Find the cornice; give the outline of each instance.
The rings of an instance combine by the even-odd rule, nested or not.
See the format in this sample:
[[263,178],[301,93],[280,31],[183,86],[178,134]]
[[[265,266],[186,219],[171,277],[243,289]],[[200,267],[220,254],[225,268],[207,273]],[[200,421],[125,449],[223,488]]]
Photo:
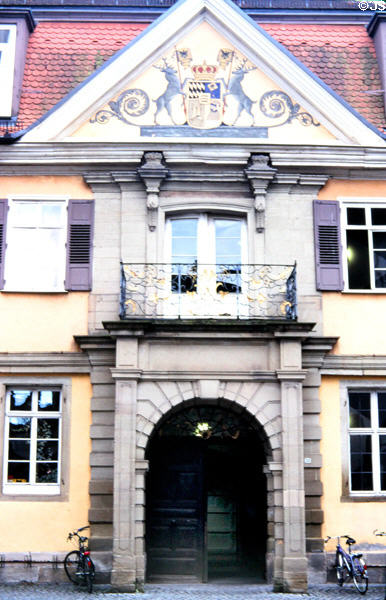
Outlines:
[[278,378],[276,372],[272,371],[227,371],[225,374],[224,371],[208,371],[204,370],[194,371],[156,371],[150,370],[146,371],[139,369],[132,369],[121,367],[111,369],[112,377],[117,380],[128,379],[156,381],[192,381],[214,379],[224,381],[244,381],[248,380],[253,381],[271,381],[275,382]]
[[40,353],[0,353],[0,370],[9,373],[90,373],[90,364],[87,358],[84,354],[79,352],[47,353]]
[[340,355],[330,354],[325,357],[322,365],[321,374],[324,375],[336,375],[370,377],[375,376],[386,376],[386,356],[380,356]]
[[[52,143],[25,143],[21,141],[13,145],[0,147],[0,174],[15,174],[15,167],[38,168],[40,173],[46,167],[63,167],[67,169],[81,166],[91,172],[105,166],[109,171],[114,164],[114,171],[118,172],[117,165],[129,167],[140,164],[144,152],[153,151],[163,152],[168,167],[173,164],[196,166],[201,164],[215,166],[225,165],[234,166],[246,166],[252,153],[269,154],[272,168],[285,168],[289,171],[297,169],[294,174],[287,173],[293,179],[302,170],[307,167],[318,168],[318,177],[325,178],[324,169],[329,172],[332,167],[349,176],[355,175],[355,170],[386,170],[386,147],[326,146],[301,146],[291,147],[287,145],[258,145],[253,142],[243,142],[242,144],[222,143],[204,144],[159,142],[150,145],[146,144],[66,142]],[[299,174],[301,185],[315,184],[315,174]],[[190,175],[187,168],[180,171],[180,177],[185,178]]]
[[303,368],[313,368],[320,369],[324,365],[325,357],[333,348],[339,338],[337,337],[319,337],[313,336],[308,338],[303,344],[302,349],[302,364]]
[[31,10],[21,7],[0,7],[0,20],[2,23],[6,21],[11,22],[20,20],[24,20],[27,26],[30,33],[34,31],[36,27],[36,21]]
[[[103,322],[104,327],[112,338],[130,337],[167,338],[187,338],[191,340],[203,339],[208,338],[212,343],[214,335],[217,339],[231,338],[240,342],[250,339],[273,337],[277,338],[284,337],[297,338],[307,337],[314,326],[314,323],[306,323],[289,320],[247,319],[229,319],[225,321],[220,319],[144,319],[139,318],[116,321]],[[76,341],[83,348],[77,336]]]

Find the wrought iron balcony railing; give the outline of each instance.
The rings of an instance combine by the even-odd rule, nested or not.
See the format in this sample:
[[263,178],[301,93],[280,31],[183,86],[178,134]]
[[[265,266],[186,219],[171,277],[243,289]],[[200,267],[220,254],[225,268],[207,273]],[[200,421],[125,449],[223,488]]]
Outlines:
[[126,263],[121,265],[121,300],[120,319],[143,318],[237,318],[296,320],[297,316],[296,283],[296,265],[215,264],[172,264],[160,263],[154,264]]

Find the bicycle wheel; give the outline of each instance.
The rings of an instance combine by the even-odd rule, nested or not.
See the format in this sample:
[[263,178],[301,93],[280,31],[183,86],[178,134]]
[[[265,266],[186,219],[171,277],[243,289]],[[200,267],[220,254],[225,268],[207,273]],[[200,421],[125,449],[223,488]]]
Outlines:
[[353,576],[353,581],[355,586],[359,593],[363,595],[367,592],[368,586],[368,580],[367,571],[363,560],[355,557],[353,560],[353,569],[354,567]]
[[88,592],[91,593],[92,591],[94,578],[95,576],[95,568],[92,560],[88,557],[84,557],[84,575],[85,583],[87,586]]
[[336,564],[335,562],[336,568],[337,582],[339,586],[342,586],[348,575],[348,570],[345,562],[342,555],[338,552],[336,555]]
[[74,550],[67,554],[64,560],[64,568],[66,573],[68,577],[71,582],[78,585],[82,583],[83,579],[82,559],[79,551]]

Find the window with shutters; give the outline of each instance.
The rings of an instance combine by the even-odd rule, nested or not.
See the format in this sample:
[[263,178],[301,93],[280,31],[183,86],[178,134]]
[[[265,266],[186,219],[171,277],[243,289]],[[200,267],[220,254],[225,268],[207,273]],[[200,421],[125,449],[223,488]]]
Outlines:
[[68,200],[64,198],[35,198],[26,198],[0,199],[0,289],[15,292],[44,292],[83,291],[91,289],[91,266],[93,223],[93,200]]
[[344,232],[345,263],[347,287],[351,290],[384,290],[386,286],[386,203],[353,203],[342,204],[342,220]]
[[343,289],[342,265],[341,256],[340,221],[340,211],[339,202],[326,200],[323,201],[315,200],[313,204],[314,220],[315,251],[316,273],[316,287],[318,290],[333,291],[338,291]]
[[30,291],[53,292],[64,291],[65,269],[65,253],[67,214],[66,213],[67,203],[65,199],[40,200],[36,199],[14,199],[10,201],[6,236],[5,269],[4,278],[6,291]]

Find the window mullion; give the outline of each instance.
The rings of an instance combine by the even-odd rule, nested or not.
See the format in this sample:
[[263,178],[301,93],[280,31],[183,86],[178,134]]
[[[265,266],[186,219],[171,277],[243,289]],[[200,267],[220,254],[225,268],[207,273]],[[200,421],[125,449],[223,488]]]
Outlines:
[[379,443],[379,437],[377,433],[372,433],[372,453],[373,475],[373,487],[375,492],[380,492],[380,461],[379,450],[380,452]]
[[372,439],[372,453],[373,475],[373,487],[375,492],[380,492],[380,476],[379,433],[378,408],[378,397],[376,392],[371,392],[371,417]]
[[36,390],[33,394],[32,410],[31,419],[31,431],[30,454],[30,482],[33,486],[36,482],[36,460],[37,438],[37,403],[38,393]]
[[[3,485],[8,479],[8,466],[9,444],[9,418],[10,417],[6,416],[5,421],[4,444],[4,449],[3,472]],[[9,392],[8,391],[7,396],[9,396]]]
[[375,289],[376,288],[375,283],[375,265],[374,258],[373,237],[373,231],[369,226],[368,233],[368,239],[369,257],[370,277],[370,281],[371,289]]

